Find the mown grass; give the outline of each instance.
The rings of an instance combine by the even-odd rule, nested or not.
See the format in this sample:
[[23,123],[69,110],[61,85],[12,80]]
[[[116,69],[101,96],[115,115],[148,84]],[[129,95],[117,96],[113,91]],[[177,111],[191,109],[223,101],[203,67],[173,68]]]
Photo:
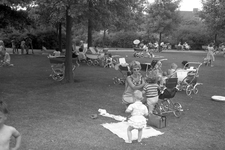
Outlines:
[[[120,72],[113,69],[99,67],[82,64],[76,71],[76,77],[73,84],[67,84],[60,82],[53,81],[49,76],[51,70],[49,61],[45,55],[35,55],[10,55],[15,66],[10,68],[0,68],[0,76],[1,82],[0,87],[1,99],[7,102],[10,110],[10,114],[6,123],[15,127],[22,133],[22,141],[21,150],[90,150],[106,150],[151,149],[171,150],[190,149],[200,149],[204,150],[209,149],[225,149],[224,143],[225,133],[225,123],[224,119],[225,113],[225,103],[221,102],[215,102],[210,99],[212,95],[224,95],[225,88],[224,77],[225,73],[224,66],[224,59],[221,55],[216,56],[216,61],[213,68],[202,66],[200,69],[200,75],[199,82],[204,83],[199,88],[199,93],[190,97],[186,96],[184,92],[178,92],[173,100],[182,104],[184,111],[181,117],[177,118],[172,114],[167,114],[167,127],[159,130],[165,133],[161,136],[144,139],[142,144],[134,143],[129,145],[124,143],[124,141],[101,126],[102,123],[117,122],[114,120],[100,116],[94,120],[90,118],[91,114],[97,113],[98,109],[102,108],[113,114],[125,116],[124,107],[121,103],[121,98],[124,88],[122,85],[114,85],[112,78],[116,76],[121,76]],[[177,63],[180,67],[183,60],[194,61],[202,61],[206,54],[202,53],[185,53],[181,52],[177,53],[159,53],[168,60],[163,62],[163,70],[167,69],[172,62]],[[126,57],[127,63],[134,59],[144,62],[152,62],[147,58],[134,58],[131,52],[111,52]]]

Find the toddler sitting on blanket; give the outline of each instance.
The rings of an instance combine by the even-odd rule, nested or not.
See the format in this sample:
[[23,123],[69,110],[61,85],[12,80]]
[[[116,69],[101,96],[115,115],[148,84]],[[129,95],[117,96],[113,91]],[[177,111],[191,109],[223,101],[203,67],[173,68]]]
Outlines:
[[146,106],[141,102],[143,98],[142,93],[140,90],[136,90],[134,93],[134,103],[129,105],[126,110],[127,113],[131,113],[131,117],[128,119],[128,123],[129,125],[127,129],[128,142],[127,140],[126,143],[132,143],[132,132],[130,132],[134,129],[137,129],[138,131],[138,142],[141,142],[142,138],[142,131],[145,126],[146,128],[146,118],[143,116],[148,116],[148,110]]

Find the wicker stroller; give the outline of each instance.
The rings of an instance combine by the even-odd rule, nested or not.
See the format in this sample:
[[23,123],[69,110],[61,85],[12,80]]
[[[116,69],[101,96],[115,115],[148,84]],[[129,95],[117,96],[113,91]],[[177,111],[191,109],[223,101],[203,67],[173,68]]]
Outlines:
[[[65,57],[48,57],[49,60],[51,65],[52,73],[51,72],[50,77],[52,77],[53,80],[58,81],[62,81],[64,79],[65,73]],[[78,67],[74,64],[76,64],[77,58],[73,58],[72,61],[73,65],[72,66],[72,70],[74,76],[75,73],[75,69]]]

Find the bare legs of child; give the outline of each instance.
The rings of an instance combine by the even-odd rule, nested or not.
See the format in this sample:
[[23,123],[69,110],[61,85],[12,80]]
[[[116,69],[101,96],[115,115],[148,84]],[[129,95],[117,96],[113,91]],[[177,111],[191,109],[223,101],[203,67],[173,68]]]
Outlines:
[[[134,129],[136,129],[130,126],[127,128],[127,131],[128,141],[124,141],[127,143],[132,143],[132,130]],[[138,142],[141,142],[142,138],[142,133],[143,129],[141,128],[142,129],[138,129]]]
[[158,101],[158,96],[150,98],[147,98],[147,103],[149,115],[152,115],[153,109],[154,111],[155,106]]

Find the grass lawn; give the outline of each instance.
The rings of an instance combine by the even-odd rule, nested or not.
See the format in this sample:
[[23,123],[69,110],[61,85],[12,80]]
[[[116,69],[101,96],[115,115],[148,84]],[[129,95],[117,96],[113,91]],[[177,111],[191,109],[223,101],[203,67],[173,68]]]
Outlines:
[[[204,83],[199,88],[199,94],[189,97],[183,92],[178,92],[172,100],[179,102],[183,106],[184,110],[180,118],[176,118],[173,114],[167,114],[167,127],[159,130],[165,133],[159,136],[143,139],[142,145],[139,143],[127,144],[121,139],[100,125],[104,123],[116,122],[115,120],[100,116],[94,120],[90,118],[91,114],[97,113],[99,108],[105,109],[110,113],[118,115],[127,116],[124,112],[124,107],[121,103],[121,97],[124,90],[124,85],[114,85],[112,78],[116,76],[121,76],[120,72],[113,69],[105,68],[83,64],[76,70],[76,77],[74,83],[69,84],[53,81],[49,76],[51,70],[49,61],[45,55],[34,54],[36,55],[11,55],[12,61],[15,67],[1,67],[0,70],[0,97],[8,104],[10,112],[6,124],[16,127],[22,134],[22,141],[21,150],[136,150],[159,150],[182,150],[186,149],[195,150],[224,150],[225,146],[224,142],[225,136],[225,103],[212,101],[210,98],[214,95],[221,95],[225,96],[225,77],[225,58],[221,55],[217,55],[214,67],[201,66],[200,71],[200,75],[199,82]],[[171,63],[175,61],[180,67],[183,60],[194,61],[202,61],[206,54],[202,53],[166,52],[160,54],[169,60],[163,62],[163,70],[168,69]],[[112,54],[127,55],[126,60],[128,62],[135,59],[141,62],[152,62],[147,58],[135,58],[132,56],[133,52],[112,52]]]

